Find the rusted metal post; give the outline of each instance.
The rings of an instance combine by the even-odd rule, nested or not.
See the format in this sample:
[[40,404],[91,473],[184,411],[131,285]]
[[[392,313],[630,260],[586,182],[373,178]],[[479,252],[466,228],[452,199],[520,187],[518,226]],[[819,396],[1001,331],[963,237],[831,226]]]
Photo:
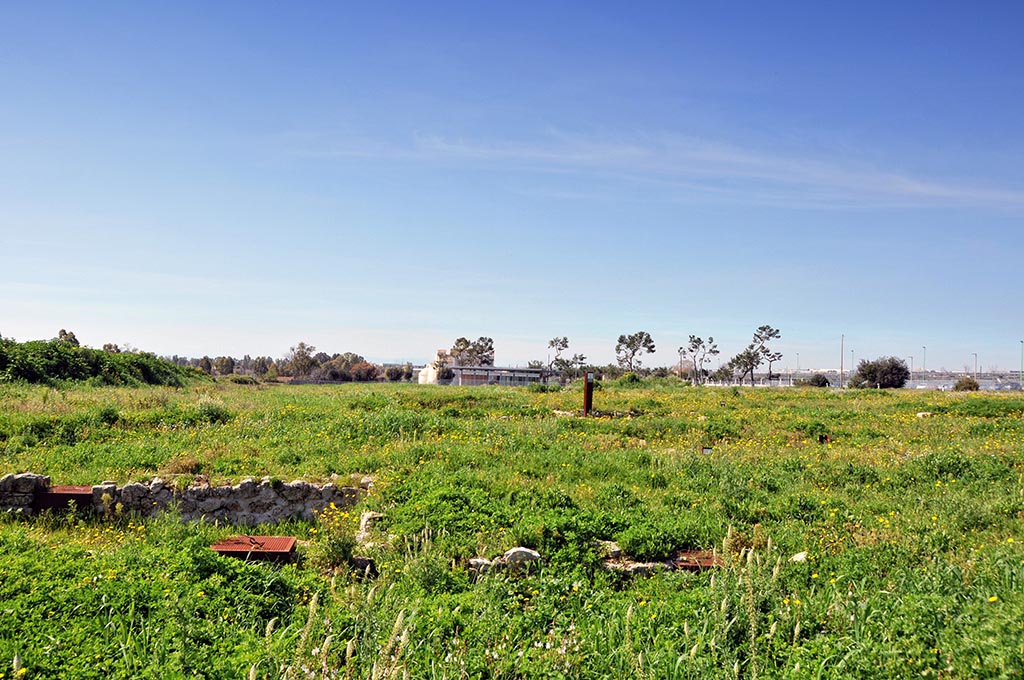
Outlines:
[[583,416],[585,417],[589,415],[592,410],[593,404],[594,372],[587,372],[585,380],[584,391],[584,395]]

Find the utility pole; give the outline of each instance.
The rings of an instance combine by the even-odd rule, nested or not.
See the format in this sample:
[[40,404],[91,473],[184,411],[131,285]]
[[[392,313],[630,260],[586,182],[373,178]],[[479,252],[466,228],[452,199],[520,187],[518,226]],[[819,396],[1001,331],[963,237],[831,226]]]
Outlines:
[[841,361],[839,377],[839,387],[842,388],[844,384],[843,380],[844,368],[844,361],[845,353],[844,346],[845,334],[841,334],[841,351],[840,355]]

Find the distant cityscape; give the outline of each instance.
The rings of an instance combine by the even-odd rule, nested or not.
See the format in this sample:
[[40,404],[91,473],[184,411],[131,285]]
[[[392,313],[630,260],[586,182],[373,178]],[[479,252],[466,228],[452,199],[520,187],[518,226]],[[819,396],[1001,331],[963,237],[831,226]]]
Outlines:
[[[903,389],[913,389],[952,390],[957,380],[965,376],[975,377],[979,384],[979,389],[992,391],[1013,390],[1021,390],[1020,370],[991,372],[955,371],[915,371]],[[826,375],[832,385],[837,385],[848,380],[857,369],[844,369],[842,382],[839,369],[807,369],[788,371],[781,374],[773,374],[772,384],[778,386],[788,386],[816,374]],[[754,375],[763,384],[767,384],[767,373]]]

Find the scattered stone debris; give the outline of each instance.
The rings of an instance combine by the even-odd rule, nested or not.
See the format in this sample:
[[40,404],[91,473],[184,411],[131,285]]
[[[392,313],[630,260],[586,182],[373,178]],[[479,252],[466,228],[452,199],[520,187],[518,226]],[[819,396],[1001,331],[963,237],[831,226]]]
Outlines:
[[360,516],[359,529],[355,536],[356,543],[370,545],[369,541],[371,537],[371,531],[378,520],[385,516],[381,513],[370,511],[364,511]]
[[492,560],[482,557],[471,558],[468,562],[468,567],[471,577],[477,577],[493,571],[506,570],[519,572],[530,570],[534,565],[538,566],[543,562],[540,553],[534,550],[523,547],[514,547]]
[[[627,412],[607,412],[591,410],[588,417],[597,418],[631,418],[643,415],[641,412],[634,410]],[[553,415],[561,417],[585,417],[582,410],[571,411],[561,410],[552,410]]]
[[799,563],[807,561],[808,555],[808,551],[802,551],[795,554],[789,558],[789,561]]
[[359,532],[369,532],[377,522],[377,520],[384,518],[384,514],[372,511],[365,511],[360,515],[359,528]]
[[494,560],[494,566],[504,565],[514,568],[526,568],[535,563],[539,563],[541,559],[540,553],[534,550],[523,547],[513,547],[507,551],[500,557]]
[[378,572],[374,559],[370,557],[357,556],[353,556],[350,561],[350,565],[353,571],[359,573],[368,578],[377,578]]
[[916,417],[920,418],[924,418],[929,417],[933,415],[932,412],[925,411],[921,411],[916,413]]
[[630,577],[637,576],[646,576],[669,569],[667,562],[637,562],[626,559],[620,559],[618,560],[607,560],[602,563],[602,567],[607,571],[618,572]]
[[471,574],[485,574],[492,568],[492,561],[488,559],[479,557],[469,559],[469,569]]
[[602,562],[602,566],[606,571],[617,572],[630,577],[637,576],[645,576],[664,571],[702,571],[721,566],[721,560],[713,551],[699,550],[679,551],[666,561],[641,562],[633,560],[624,555],[618,545],[610,541],[600,541],[598,547],[604,550],[605,556]]

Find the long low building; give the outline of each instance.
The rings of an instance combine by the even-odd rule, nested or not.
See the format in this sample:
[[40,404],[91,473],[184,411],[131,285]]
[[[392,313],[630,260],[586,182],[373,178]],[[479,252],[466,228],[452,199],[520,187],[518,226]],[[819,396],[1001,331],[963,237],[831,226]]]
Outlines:
[[[546,373],[544,368],[524,368],[500,367],[489,365],[461,366],[451,356],[447,350],[438,348],[435,361],[426,364],[418,371],[417,380],[419,384],[447,384],[467,386],[480,385],[522,386],[543,381]],[[451,377],[440,377],[449,371]]]
[[465,386],[482,385],[524,386],[533,383],[542,382],[544,369],[540,368],[516,368],[489,366],[456,366],[452,368],[454,374],[452,384]]

